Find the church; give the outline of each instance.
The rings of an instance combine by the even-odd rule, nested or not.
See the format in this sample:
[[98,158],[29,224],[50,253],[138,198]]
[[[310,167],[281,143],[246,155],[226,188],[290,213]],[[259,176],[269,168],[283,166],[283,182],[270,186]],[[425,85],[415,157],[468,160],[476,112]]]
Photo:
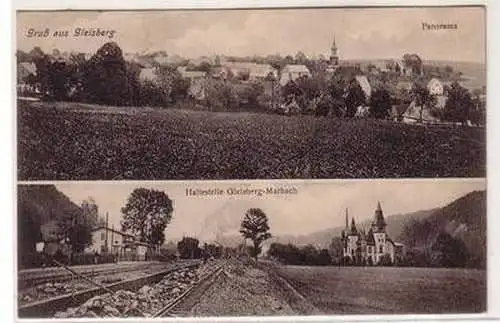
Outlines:
[[379,201],[377,206],[371,226],[368,232],[363,229],[357,229],[354,217],[351,220],[350,229],[348,225],[349,222],[347,210],[346,211],[346,226],[342,233],[342,238],[344,247],[343,252],[344,259],[348,258],[350,263],[376,265],[381,263],[382,257],[387,254],[386,259],[390,258],[390,262],[394,263],[398,253],[402,251],[402,245],[394,242],[386,232],[386,223],[380,203]]

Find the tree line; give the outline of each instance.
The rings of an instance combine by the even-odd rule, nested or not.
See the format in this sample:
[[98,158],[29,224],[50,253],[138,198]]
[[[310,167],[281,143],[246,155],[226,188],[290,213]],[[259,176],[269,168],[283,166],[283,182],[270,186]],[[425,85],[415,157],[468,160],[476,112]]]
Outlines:
[[[358,106],[370,106],[368,116],[379,119],[391,117],[393,105],[408,104],[413,101],[431,111],[434,116],[444,121],[465,122],[469,120],[476,124],[485,124],[485,104],[480,98],[481,91],[470,92],[457,82],[453,83],[447,90],[449,98],[443,110],[436,108],[437,98],[430,94],[424,83],[428,78],[419,75],[425,72],[426,76],[439,75],[449,79],[454,72],[451,67],[425,67],[418,55],[404,55],[404,63],[407,68],[414,70],[417,76],[412,79],[412,89],[398,89],[394,86],[402,76],[392,67],[388,72],[377,75],[368,75],[374,92],[369,99],[353,76],[361,73],[360,65],[340,67],[333,76],[325,75],[326,59],[309,59],[302,53],[297,53],[296,57],[288,56],[270,55],[266,57],[250,57],[250,61],[270,64],[280,73],[286,64],[304,64],[312,71],[312,77],[303,77],[279,86],[274,78],[249,81],[243,75],[228,76],[229,79],[209,78],[203,85],[205,96],[200,102],[205,109],[216,111],[232,111],[245,110],[284,113],[280,107],[284,105],[296,113],[322,116],[331,115],[338,117],[355,117]],[[156,65],[153,79],[140,79],[141,64],[124,60],[122,51],[117,43],[111,42],[102,46],[90,59],[86,60],[84,54],[72,54],[67,61],[54,60],[37,47],[29,53],[18,52],[18,60],[29,60],[34,62],[37,68],[37,75],[34,80],[41,84],[42,91],[47,99],[77,101],[110,105],[149,106],[169,106],[182,104],[194,107],[195,103],[190,92],[191,81],[184,78],[176,69],[177,65]],[[213,63],[202,62],[198,65],[187,64],[188,70],[196,70],[209,73],[221,65],[217,60]],[[240,61],[231,57],[227,60]]]
[[176,70],[169,66],[162,66],[155,70],[156,80],[140,80],[141,64],[125,61],[120,47],[114,42],[104,44],[88,61],[83,53],[72,53],[67,60],[61,60],[43,52],[38,46],[28,53],[18,52],[18,60],[32,61],[35,65],[37,70],[37,76],[31,78],[31,82],[39,82],[44,99],[62,101],[74,101],[110,105],[130,106],[161,105],[170,104],[187,96],[189,84]]

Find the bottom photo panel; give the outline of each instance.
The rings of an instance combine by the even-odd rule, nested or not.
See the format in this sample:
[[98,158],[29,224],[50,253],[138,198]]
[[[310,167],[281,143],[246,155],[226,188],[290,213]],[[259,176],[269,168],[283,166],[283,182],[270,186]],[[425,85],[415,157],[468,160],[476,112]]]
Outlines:
[[209,182],[60,182],[45,184],[20,184],[17,188],[17,312],[19,318],[44,318],[207,317],[393,314],[471,314],[487,312],[487,296],[486,179],[440,179],[433,180],[267,181]]

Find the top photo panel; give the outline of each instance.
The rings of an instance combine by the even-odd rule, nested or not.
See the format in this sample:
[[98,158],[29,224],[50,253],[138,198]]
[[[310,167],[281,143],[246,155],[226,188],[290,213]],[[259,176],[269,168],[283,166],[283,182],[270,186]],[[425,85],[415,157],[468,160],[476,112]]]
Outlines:
[[344,8],[134,11],[18,11],[16,15],[16,50],[17,176],[20,181],[74,180],[192,180],[401,178],[486,177],[486,7],[412,7]]

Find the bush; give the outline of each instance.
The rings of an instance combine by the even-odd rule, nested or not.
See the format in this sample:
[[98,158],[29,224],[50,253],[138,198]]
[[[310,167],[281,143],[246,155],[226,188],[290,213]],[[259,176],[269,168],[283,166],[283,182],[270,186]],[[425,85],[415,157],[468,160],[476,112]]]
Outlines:
[[298,247],[291,244],[284,245],[286,244],[272,243],[268,252],[268,255],[282,263],[292,265],[297,265],[320,266],[328,265],[332,264],[332,260],[329,254],[327,249],[322,249],[320,250],[311,245],[303,247]]
[[378,265],[383,266],[391,266],[393,265],[392,260],[389,254],[384,254],[379,260]]

